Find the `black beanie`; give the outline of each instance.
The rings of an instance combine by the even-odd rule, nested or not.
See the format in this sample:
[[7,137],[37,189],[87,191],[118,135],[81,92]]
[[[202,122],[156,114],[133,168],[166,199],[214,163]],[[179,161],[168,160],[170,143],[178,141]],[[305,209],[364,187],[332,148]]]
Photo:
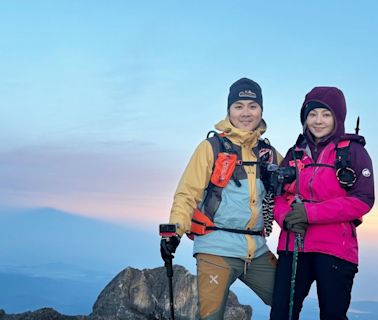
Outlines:
[[301,114],[301,121],[303,125],[305,122],[310,111],[317,108],[324,108],[330,110],[330,108],[326,105],[318,101],[309,101],[303,108]]
[[254,82],[254,81],[247,78],[241,78],[235,82],[231,85],[228,97],[228,110],[231,105],[235,102],[239,100],[252,100],[256,102],[260,105],[261,109],[263,109],[263,101],[261,88],[258,83]]

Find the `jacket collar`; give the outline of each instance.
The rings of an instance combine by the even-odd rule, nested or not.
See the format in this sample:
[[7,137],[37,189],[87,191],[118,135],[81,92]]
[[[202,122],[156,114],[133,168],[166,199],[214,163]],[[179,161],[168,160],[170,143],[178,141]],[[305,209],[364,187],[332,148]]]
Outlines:
[[225,136],[231,140],[234,143],[238,145],[245,144],[251,145],[252,147],[256,145],[257,141],[266,130],[267,126],[266,127],[266,122],[262,119],[259,125],[255,130],[251,131],[243,131],[233,126],[227,116],[226,119],[222,120],[215,125],[215,128],[220,131],[224,132]]

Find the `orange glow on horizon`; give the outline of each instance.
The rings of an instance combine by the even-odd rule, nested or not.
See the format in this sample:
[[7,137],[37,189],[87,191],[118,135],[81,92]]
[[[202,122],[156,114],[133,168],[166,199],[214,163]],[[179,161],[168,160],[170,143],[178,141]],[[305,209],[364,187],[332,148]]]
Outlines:
[[359,241],[360,243],[363,242],[365,246],[366,245],[375,245],[378,239],[378,210],[377,206],[374,206],[372,210],[367,214],[363,217],[363,223],[357,229]]
[[148,196],[148,200],[146,200],[146,195],[142,196],[128,196],[124,194],[101,194],[103,193],[79,194],[74,193],[62,195],[39,194],[37,197],[35,193],[31,196],[25,194],[17,196],[17,202],[13,201],[17,206],[34,207],[48,207],[91,218],[103,220],[124,225],[126,224],[139,225],[150,225],[168,222],[171,203],[169,199],[157,196]]
[[[127,224],[138,225],[151,225],[168,222],[173,196],[166,195],[156,196],[152,196],[147,194],[135,195],[130,195],[126,193],[86,193],[56,194],[54,195],[43,193],[36,195],[36,193],[30,194],[25,193],[17,196],[17,201],[12,201],[18,205],[23,205],[29,207],[51,207],[60,210],[79,215],[111,222],[123,225]],[[365,245],[374,245],[378,240],[378,207],[375,206],[369,213],[364,216],[362,225],[357,228],[359,242]],[[272,242],[273,248],[279,233],[279,226],[275,224],[274,231],[272,235],[268,238],[268,242]]]

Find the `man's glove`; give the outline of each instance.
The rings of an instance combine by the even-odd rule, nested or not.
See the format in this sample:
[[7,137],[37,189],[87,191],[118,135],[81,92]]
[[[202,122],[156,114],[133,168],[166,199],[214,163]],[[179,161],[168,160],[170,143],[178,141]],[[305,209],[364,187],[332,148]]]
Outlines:
[[286,216],[284,220],[284,229],[290,231],[292,231],[296,233],[304,234],[308,226],[308,222],[307,213],[305,208],[304,203],[293,203],[292,205],[292,209]]
[[162,237],[160,245],[160,250],[162,259],[166,262],[172,260],[174,256],[173,255],[175,252],[180,242],[180,237],[177,235],[170,237]]

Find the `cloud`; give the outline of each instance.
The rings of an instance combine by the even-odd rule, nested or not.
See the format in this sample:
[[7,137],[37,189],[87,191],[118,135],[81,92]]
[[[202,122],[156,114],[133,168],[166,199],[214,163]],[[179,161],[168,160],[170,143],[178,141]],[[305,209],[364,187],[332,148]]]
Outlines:
[[[171,167],[164,155],[160,156],[160,161],[155,157],[156,151],[154,146],[146,144],[140,145],[136,142],[125,142],[122,149],[118,142],[109,141],[103,143],[109,148],[99,147],[99,151],[61,149],[50,146],[42,146],[31,148],[25,148],[7,152],[1,152],[0,157],[0,170],[2,178],[0,182],[0,204],[9,205],[38,206],[48,206],[113,220],[141,222],[167,219],[171,200],[178,178],[179,173],[177,169]],[[116,151],[117,145],[120,150]]]

